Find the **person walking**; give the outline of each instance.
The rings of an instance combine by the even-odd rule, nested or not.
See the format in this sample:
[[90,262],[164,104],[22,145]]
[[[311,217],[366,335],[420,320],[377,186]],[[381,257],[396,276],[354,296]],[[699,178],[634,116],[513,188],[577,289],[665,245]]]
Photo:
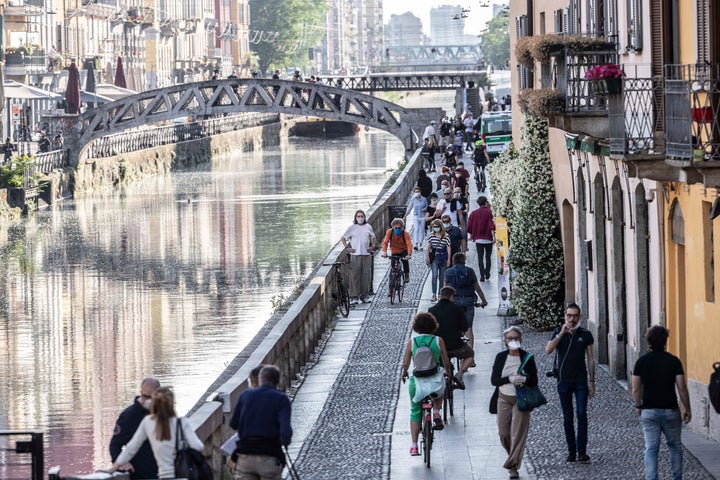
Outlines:
[[463,120],[464,129],[465,137],[465,151],[472,151],[473,147],[473,134],[475,122],[472,112],[468,112],[465,116]]
[[6,164],[9,162],[12,156],[13,152],[15,148],[11,141],[10,137],[7,137],[6,140],[5,144],[3,146],[4,155],[4,159],[3,163]]
[[498,433],[500,441],[508,456],[502,467],[509,470],[509,479],[519,479],[519,472],[528,435],[531,412],[527,411],[519,411],[517,407],[516,386],[537,386],[538,382],[537,368],[533,355],[522,349],[522,332],[517,326],[512,326],[503,332],[503,339],[506,350],[499,352],[496,356],[492,369],[491,382],[496,388],[491,401],[490,411],[497,414]]
[[453,266],[445,272],[444,281],[445,286],[452,286],[455,290],[455,303],[463,309],[468,327],[466,334],[470,347],[474,349],[474,342],[473,325],[476,293],[481,300],[480,306],[484,308],[488,303],[484,294],[477,280],[477,277],[473,269],[466,266],[466,256],[462,253],[455,253],[452,258]]
[[[665,351],[669,334],[668,330],[662,326],[656,325],[647,330],[645,338],[650,351],[639,358],[634,365],[632,379],[632,391],[637,412],[641,419],[645,442],[644,464],[646,480],[658,480],[658,456],[662,435],[664,435],[669,452],[672,480],[679,480],[683,479],[683,458],[681,436],[682,422],[688,423],[692,420],[690,400],[682,363],[679,358]],[[682,416],[679,408],[676,387],[684,410]]]
[[440,219],[434,219],[431,224],[431,231],[427,238],[428,245],[426,259],[426,264],[431,267],[432,276],[431,280],[432,294],[432,302],[437,301],[437,292],[442,286],[446,269],[450,267],[451,251],[450,240],[447,235]]
[[425,213],[427,209],[427,200],[423,197],[419,186],[415,186],[413,192],[413,193],[407,205],[404,221],[407,221],[407,217],[410,217],[412,228],[412,233],[411,237],[414,250],[421,250],[425,235]]
[[350,256],[350,263],[349,267],[350,271],[349,294],[351,298],[355,298],[362,303],[370,303],[369,295],[372,285],[371,285],[373,261],[372,254],[376,244],[376,238],[372,226],[366,223],[366,213],[362,210],[356,210],[353,222],[342,236],[341,241]]
[[[591,463],[590,457],[587,453],[588,433],[588,425],[587,412],[588,396],[593,397],[595,393],[595,366],[593,352],[594,339],[590,331],[579,325],[581,312],[580,307],[574,303],[570,303],[566,309],[566,322],[555,328],[549,341],[545,348],[545,353],[550,354],[556,351],[557,379],[557,389],[562,409],[565,435],[568,451],[567,462]],[[573,395],[575,396],[577,423],[577,435],[575,431],[573,405]]]
[[445,231],[448,236],[451,246],[451,259],[455,253],[466,253],[466,243],[465,236],[460,228],[452,225],[451,220],[449,215],[446,214],[441,217]]
[[259,387],[246,390],[240,395],[229,424],[232,429],[237,430],[239,439],[234,453],[236,466],[235,479],[266,479],[279,480],[286,460],[282,448],[290,444],[292,436],[290,400],[285,393],[278,389],[281,375],[279,368],[273,365],[266,365],[261,369],[259,377]]
[[481,195],[477,200],[479,207],[470,213],[467,224],[467,233],[469,240],[475,243],[477,252],[478,264],[480,275],[480,281],[489,280],[491,269],[491,260],[492,248],[495,241],[495,226],[492,212],[488,203],[487,197]]
[[455,292],[453,287],[445,286],[440,289],[440,298],[437,304],[432,307],[428,310],[437,320],[439,325],[435,334],[443,339],[450,359],[454,357],[462,360],[459,371],[455,373],[454,378],[458,388],[464,390],[465,386],[463,380],[463,376],[474,363],[474,350],[464,341],[463,336],[468,328],[463,309],[454,304],[454,298]]
[[130,441],[114,462],[110,470],[114,472],[123,467],[134,458],[144,443],[148,440],[158,467],[158,479],[175,479],[175,470],[174,463],[176,452],[176,443],[177,429],[179,424],[188,447],[200,451],[205,447],[188,422],[178,421],[174,406],[174,395],[171,389],[167,387],[159,387],[152,395],[150,414],[144,417],[135,433]]
[[424,397],[430,395],[433,399],[433,421],[435,430],[443,430],[444,424],[439,410],[442,408],[445,386],[443,370],[439,369],[434,374],[421,376],[415,372],[409,377],[409,369],[411,361],[420,347],[430,348],[435,365],[443,365],[446,371],[449,370],[450,365],[445,344],[442,338],[434,335],[438,328],[438,323],[433,315],[427,312],[417,313],[413,320],[413,330],[417,335],[410,339],[407,344],[403,361],[401,380],[404,384],[405,379],[410,378],[408,385],[411,406],[410,413],[410,421],[411,439],[410,456],[419,456],[418,441],[421,425],[422,408],[421,403]]
[[[440,195],[444,189],[449,187],[451,179],[450,171],[449,167],[443,165],[441,168],[441,174],[437,175],[436,180],[437,191]],[[446,186],[442,186],[444,181]]]
[[417,187],[420,187],[421,196],[428,200],[429,200],[429,196],[433,191],[433,183],[431,179],[427,176],[427,172],[425,170],[421,169],[418,174]]
[[380,249],[383,253],[383,257],[394,255],[401,257],[403,266],[405,283],[410,282],[409,259],[411,258],[413,250],[412,242],[408,233],[404,228],[405,224],[402,218],[394,218],[391,223],[391,228],[387,230]]
[[[153,393],[160,387],[160,383],[155,377],[148,377],[142,380],[140,387],[140,394],[136,396],[132,404],[123,410],[116,422],[113,434],[109,446],[111,461],[115,462],[125,447],[133,437],[144,418],[150,414]],[[158,467],[149,442],[145,441],[138,449],[130,464],[125,465],[130,473],[130,479],[158,479]]]
[[423,135],[423,140],[425,144],[429,149],[430,172],[436,171],[435,162],[435,154],[438,152],[439,138],[436,128],[436,122],[434,119],[425,129]]

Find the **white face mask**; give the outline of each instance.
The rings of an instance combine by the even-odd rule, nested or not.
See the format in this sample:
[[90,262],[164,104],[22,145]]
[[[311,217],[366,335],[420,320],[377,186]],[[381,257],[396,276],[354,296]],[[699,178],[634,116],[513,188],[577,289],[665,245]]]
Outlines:
[[358,224],[364,224],[365,222],[365,218],[363,217],[357,217],[356,220]]
[[507,345],[510,350],[516,350],[520,349],[521,345],[521,342],[517,340],[511,340]]
[[151,406],[152,400],[150,399],[148,399],[142,402],[142,404],[143,408],[149,411],[151,410]]
[[414,194],[415,198],[419,198],[421,194],[420,192],[414,192]]

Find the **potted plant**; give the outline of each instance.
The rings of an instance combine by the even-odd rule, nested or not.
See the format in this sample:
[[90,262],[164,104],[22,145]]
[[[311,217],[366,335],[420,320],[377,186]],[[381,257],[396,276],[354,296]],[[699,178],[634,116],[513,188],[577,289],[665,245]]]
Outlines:
[[561,35],[555,34],[544,34],[530,37],[529,49],[533,59],[543,64],[549,64],[551,56],[556,55],[562,52],[564,48],[564,41]]
[[584,77],[593,82],[598,93],[603,94],[617,94],[621,93],[622,87],[622,79],[625,75],[621,67],[615,64],[604,64],[600,65],[595,65],[587,70]]
[[565,106],[565,99],[563,94],[556,89],[548,88],[542,89],[525,89],[520,92],[518,103],[522,112],[535,114],[537,116],[546,118],[554,115],[562,111]]
[[530,48],[530,44],[533,42],[532,37],[521,37],[517,39],[514,50],[517,61],[529,69],[532,69],[534,65],[534,60]]

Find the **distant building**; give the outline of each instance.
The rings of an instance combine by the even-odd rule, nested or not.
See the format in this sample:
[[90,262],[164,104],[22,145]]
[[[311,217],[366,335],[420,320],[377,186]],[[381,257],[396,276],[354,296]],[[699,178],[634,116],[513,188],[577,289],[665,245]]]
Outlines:
[[390,19],[386,27],[386,44],[397,46],[415,46],[423,44],[423,33],[421,20],[410,12],[407,12],[401,15],[391,15]]
[[430,10],[430,42],[434,45],[457,45],[466,43],[464,38],[465,18],[462,17],[463,8],[459,5],[454,6],[448,5],[444,5]]

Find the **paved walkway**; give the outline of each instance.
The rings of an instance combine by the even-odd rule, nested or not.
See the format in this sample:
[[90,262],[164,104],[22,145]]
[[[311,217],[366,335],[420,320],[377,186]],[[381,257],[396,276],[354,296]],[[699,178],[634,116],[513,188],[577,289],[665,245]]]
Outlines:
[[[310,369],[293,401],[293,427],[295,432],[290,451],[302,479],[403,479],[407,478],[460,479],[508,479],[502,464],[506,456],[499,443],[495,416],[488,413],[488,403],[493,390],[489,378],[494,357],[502,347],[500,336],[508,318],[496,316],[497,292],[495,279],[482,284],[490,305],[485,309],[476,309],[474,328],[477,367],[464,376],[467,389],[455,391],[455,414],[444,430],[436,433],[431,470],[425,467],[421,457],[410,457],[409,406],[407,386],[400,383],[401,360],[405,344],[410,335],[410,322],[415,313],[430,308],[430,284],[417,279],[428,272],[423,267],[424,252],[416,252],[412,260],[412,280],[402,304],[391,306],[386,297],[388,261],[376,256],[375,292],[380,292],[370,304],[355,306],[348,319],[340,318],[316,364]],[[591,465],[565,464],[566,449],[562,431],[562,417],[553,381],[541,375],[550,368],[552,358],[542,352],[549,333],[537,333],[524,329],[524,347],[536,353],[542,388],[550,403],[533,412],[527,450],[520,473],[522,478],[551,479],[643,479],[642,451],[643,445],[642,432],[634,412],[630,394],[601,367],[596,374],[598,393],[589,403],[590,426],[588,451],[593,461]],[[691,447],[700,460],[685,451],[685,478],[702,479],[720,478],[718,446],[686,430],[683,435],[686,447]],[[661,478],[670,478],[664,446],[661,450]],[[475,251],[471,249],[467,264],[476,268]]]

